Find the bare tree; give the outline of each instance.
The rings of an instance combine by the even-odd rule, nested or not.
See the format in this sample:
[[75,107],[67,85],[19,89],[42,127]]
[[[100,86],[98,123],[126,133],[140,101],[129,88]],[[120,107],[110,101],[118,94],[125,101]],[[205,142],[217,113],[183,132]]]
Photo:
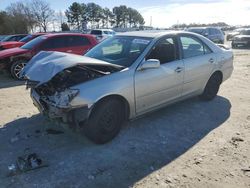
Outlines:
[[52,21],[53,21],[54,14],[54,10],[51,9],[49,3],[45,2],[47,1],[39,0],[32,0],[31,3],[32,11],[35,18],[36,22],[39,27],[43,29],[44,32],[46,32],[48,28],[49,23]]
[[29,2],[26,2],[20,1],[18,2],[9,4],[11,5],[9,6],[8,6],[6,10],[7,10],[8,14],[16,18],[16,20],[22,20],[26,27],[27,26],[27,31],[31,31],[33,32],[34,27],[36,23],[36,20],[34,18],[31,7]]

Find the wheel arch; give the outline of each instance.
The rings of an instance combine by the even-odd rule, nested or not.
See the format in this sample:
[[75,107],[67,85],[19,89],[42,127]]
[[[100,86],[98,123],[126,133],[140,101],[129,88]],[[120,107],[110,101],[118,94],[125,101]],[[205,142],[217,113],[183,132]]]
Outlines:
[[126,98],[121,95],[117,94],[112,94],[105,96],[99,99],[93,106],[91,110],[89,115],[91,115],[91,114],[94,110],[96,108],[103,102],[107,101],[111,99],[115,99],[119,101],[120,101],[124,108],[125,114],[125,120],[129,119],[130,113],[130,107],[129,103]]
[[14,63],[18,60],[24,60],[29,61],[30,59],[30,58],[23,56],[14,56],[9,58],[9,65],[8,66],[9,72],[11,68]]
[[213,72],[211,76],[210,77],[210,78],[215,75],[218,75],[220,79],[220,83],[222,83],[223,79],[223,74],[221,70],[215,70],[217,71]]

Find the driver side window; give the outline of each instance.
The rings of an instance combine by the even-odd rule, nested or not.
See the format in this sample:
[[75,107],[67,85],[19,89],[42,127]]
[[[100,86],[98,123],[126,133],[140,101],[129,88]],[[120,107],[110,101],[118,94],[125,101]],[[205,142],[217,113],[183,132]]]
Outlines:
[[158,59],[162,65],[163,64],[168,63],[174,61],[178,59],[176,47],[176,43],[173,37],[169,37],[164,39],[163,39],[157,44],[146,58],[146,60],[151,59]]

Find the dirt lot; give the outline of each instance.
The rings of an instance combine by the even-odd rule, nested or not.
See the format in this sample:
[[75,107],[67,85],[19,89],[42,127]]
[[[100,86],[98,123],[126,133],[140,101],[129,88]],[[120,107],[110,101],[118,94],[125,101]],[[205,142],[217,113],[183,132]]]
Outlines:
[[[203,102],[196,98],[190,99],[168,107],[148,115],[145,117],[129,123],[125,125],[118,137],[110,143],[100,146],[92,144],[85,138],[65,131],[61,127],[48,121],[42,116],[38,112],[32,104],[29,94],[22,83],[14,81],[6,75],[0,75],[0,182],[0,187],[109,187],[141,187],[145,188],[160,187],[234,187],[250,187],[250,74],[250,50],[235,50],[235,69],[232,77],[222,85],[218,96],[212,102]],[[25,153],[36,152],[50,166],[11,177],[6,177],[9,165],[15,162],[16,158]],[[64,131],[64,134],[49,134],[45,131],[49,128]]]

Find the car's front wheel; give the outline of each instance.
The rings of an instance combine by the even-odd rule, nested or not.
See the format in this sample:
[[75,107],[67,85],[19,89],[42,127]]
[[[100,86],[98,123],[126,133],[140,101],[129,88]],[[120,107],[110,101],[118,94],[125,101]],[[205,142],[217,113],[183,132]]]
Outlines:
[[203,92],[200,96],[201,99],[206,100],[211,100],[216,97],[217,94],[219,90],[220,86],[220,85],[222,81],[221,75],[218,73],[216,73],[212,75],[208,81]]
[[121,128],[122,123],[124,122],[125,116],[124,108],[123,107],[122,102],[116,99],[109,99],[101,102],[94,108],[89,118],[85,124],[83,128],[83,131],[86,136],[87,137],[92,141],[97,144],[103,144],[108,142],[114,138],[119,132]]
[[22,70],[26,65],[27,64],[27,60],[21,59],[16,61],[12,64],[10,71],[11,69],[11,76],[16,79],[21,80],[21,76],[20,74]]

